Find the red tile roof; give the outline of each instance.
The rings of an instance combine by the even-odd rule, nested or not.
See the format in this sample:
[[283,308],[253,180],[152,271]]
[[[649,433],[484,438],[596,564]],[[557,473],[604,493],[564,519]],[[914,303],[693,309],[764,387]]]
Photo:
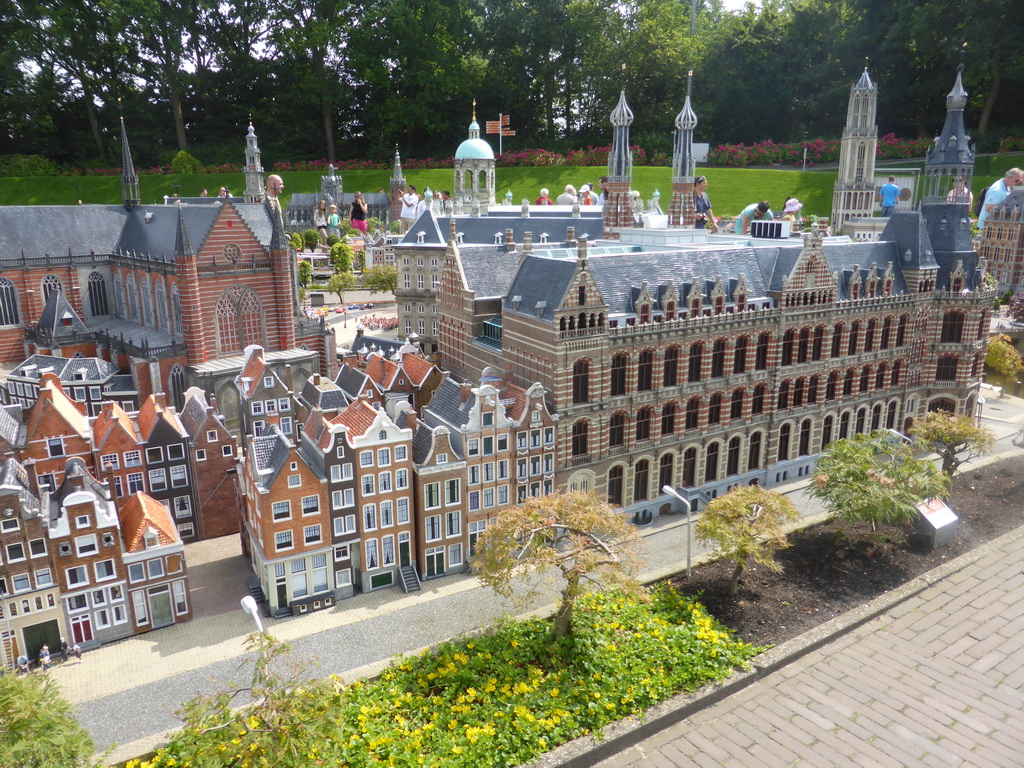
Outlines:
[[44,373],[40,379],[40,387],[39,396],[36,403],[33,407],[28,421],[26,433],[31,440],[39,429],[39,423],[47,411],[56,411],[60,416],[77,435],[84,438],[88,433],[88,424],[85,415],[85,405],[77,403],[65,395],[59,379],[54,373]]
[[137,552],[145,550],[145,535],[147,530],[151,528],[156,532],[159,545],[179,544],[181,540],[170,514],[165,505],[142,492],[133,495],[122,505],[120,512],[121,526],[127,552]]
[[422,386],[427,377],[436,366],[428,361],[413,354],[406,354],[403,358],[401,365],[404,370],[413,384],[418,387]]
[[351,404],[330,422],[334,424],[341,424],[348,427],[354,435],[359,436],[365,434],[367,430],[371,428],[378,414],[377,410],[364,399],[359,399]]
[[102,410],[93,423],[94,448],[99,448],[104,444],[114,429],[120,428],[134,440],[138,439],[135,433],[134,426],[131,419],[118,403],[110,401],[105,401]]
[[250,397],[254,394],[257,384],[260,382],[266,368],[266,363],[264,357],[262,348],[258,348],[251,351],[241,372],[236,380],[242,392],[246,397]]
[[397,364],[389,360],[378,354],[379,355],[373,355],[368,359],[365,374],[382,390],[390,390],[394,384],[399,368]]

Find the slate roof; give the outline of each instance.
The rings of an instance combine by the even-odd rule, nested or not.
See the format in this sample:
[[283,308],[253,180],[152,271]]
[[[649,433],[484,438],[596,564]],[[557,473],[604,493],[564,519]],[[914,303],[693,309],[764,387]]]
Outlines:
[[173,261],[175,248],[178,241],[179,212],[190,242],[197,249],[201,249],[220,211],[220,206],[200,205],[138,205],[130,212],[115,246],[115,252],[135,253],[152,257],[163,257],[168,261]]
[[491,298],[504,296],[512,283],[519,267],[521,254],[508,251],[504,245],[461,245],[456,247],[468,288],[478,298]]
[[87,333],[88,329],[60,290],[52,290],[46,300],[39,319],[36,324],[36,329],[52,337],[59,337]]
[[184,405],[179,415],[182,424],[193,441],[203,429],[209,417],[208,404],[205,398],[205,393],[196,389],[187,392]]
[[93,423],[94,445],[98,448],[103,446],[112,429],[119,427],[133,440],[138,440],[132,420],[118,403],[110,401],[104,401],[102,410]]
[[462,403],[462,386],[449,377],[445,377],[436,391],[430,403],[424,410],[423,418],[427,423],[435,425],[442,422],[455,430],[468,423],[469,414],[475,402],[475,395],[471,395]]
[[258,436],[252,438],[252,459],[256,473],[256,481],[265,488],[271,487],[288,460],[294,446],[280,430],[276,424],[271,424]]
[[[420,216],[399,242],[398,246],[411,245],[429,245],[444,246],[448,240],[451,223],[454,219],[456,232],[462,234],[462,244],[494,244],[497,235],[504,244],[506,230],[512,228],[514,242],[522,245],[525,232],[530,232],[535,246],[542,241],[542,235],[546,235],[548,243],[566,243],[568,227],[573,227],[575,239],[586,235],[589,240],[597,240],[603,233],[603,223],[599,210],[588,216],[574,217],[563,211],[542,211],[538,214],[539,209],[531,209],[531,217],[511,216],[436,216],[429,210]],[[423,243],[418,242],[420,233],[425,234]]]
[[367,375],[361,370],[355,366],[345,363],[341,367],[335,379],[335,383],[347,396],[349,400],[354,400],[358,398],[368,380]]
[[340,410],[347,406],[350,400],[342,389],[327,377],[321,377],[319,385],[313,382],[313,377],[309,377],[306,381],[298,399],[311,409],[318,408],[323,411],[329,411]]
[[891,242],[876,241],[872,242],[840,244],[824,244],[822,250],[831,271],[839,273],[840,279],[836,298],[844,300],[849,299],[848,290],[849,282],[855,267],[859,267],[862,283],[869,274],[872,263],[876,264],[876,273],[879,278],[886,272],[888,262],[892,262],[894,278],[892,293],[896,295],[906,294],[907,288],[902,272],[898,267],[899,259],[895,244]]
[[0,206],[0,259],[15,258],[40,258],[48,254],[52,257],[81,256],[92,253],[105,255],[113,252],[129,213],[122,206],[82,205],[78,206]]
[[29,357],[10,373],[10,377],[33,378],[30,373],[44,369],[49,368],[65,383],[74,382],[73,376],[80,371],[83,375],[83,379],[77,381],[92,382],[103,382],[119,372],[119,368],[111,362],[95,357],[80,357],[68,358],[37,354]]
[[[414,463],[419,465],[424,463],[429,457],[434,445],[434,428],[420,420],[417,425],[412,441],[412,459]],[[399,416],[397,423],[399,427],[408,428],[408,418],[404,410]]]
[[148,529],[152,528],[156,533],[159,546],[181,544],[181,540],[169,511],[163,504],[144,493],[134,493],[121,507],[120,514],[122,535],[127,553],[146,551],[145,536]]
[[925,222],[919,211],[894,211],[878,240],[895,243],[898,258],[894,262],[894,267],[905,269],[937,269],[938,265],[934,258],[933,248],[926,227]]
[[137,393],[138,389],[133,377],[129,374],[112,376],[109,381],[104,387],[104,394],[119,393]]
[[18,461],[12,457],[8,457],[0,467],[0,491],[12,490],[19,493],[26,492],[31,493],[28,474],[23,465]]
[[0,407],[0,437],[9,445],[13,447],[19,446],[23,427],[22,423],[11,413],[10,406]]

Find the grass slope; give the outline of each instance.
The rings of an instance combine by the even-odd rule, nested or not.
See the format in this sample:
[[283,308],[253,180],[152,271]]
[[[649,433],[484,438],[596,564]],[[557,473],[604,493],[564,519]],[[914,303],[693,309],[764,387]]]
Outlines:
[[[804,202],[803,215],[830,216],[835,170],[802,172],[797,170],[702,168],[697,171],[708,176],[710,197],[716,215],[732,217],[751,202],[767,199],[778,213],[787,197],[794,194]],[[6,178],[0,185],[0,205],[68,205],[76,202],[116,204],[121,201],[120,177],[85,177]],[[595,184],[606,171],[604,167],[497,168],[496,195],[500,203],[508,189],[517,205],[523,198],[534,201],[542,187],[548,188],[554,199],[569,183],[578,188],[586,183]],[[220,186],[226,186],[237,195],[244,191],[244,178],[240,172],[227,174],[140,176],[140,186],[143,203],[153,204],[177,192],[183,196],[197,196],[204,187],[213,195]],[[657,189],[661,194],[662,208],[667,209],[671,194],[671,169],[664,167],[634,167],[632,184],[647,200]],[[1012,166],[1024,166],[1024,155],[981,156],[976,163],[973,188],[976,195]],[[345,191],[379,192],[389,190],[390,170],[349,171],[342,174]],[[452,170],[406,170],[406,180],[420,190],[452,190],[454,181]],[[319,191],[321,174],[316,172],[285,173],[286,193]],[[880,168],[896,168],[898,163],[879,163]]]

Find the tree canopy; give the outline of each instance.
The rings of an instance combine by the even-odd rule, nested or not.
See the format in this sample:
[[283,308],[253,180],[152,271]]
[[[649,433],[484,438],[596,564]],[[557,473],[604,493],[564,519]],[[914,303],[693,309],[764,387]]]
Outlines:
[[1024,60],[1012,47],[1024,34],[1024,18],[1011,0],[978,0],[967,13],[955,0],[894,3],[877,0],[768,0],[731,13],[717,0],[699,4],[691,38],[690,5],[672,0],[631,0],[610,6],[597,0],[454,0],[443,4],[424,0],[235,0],[168,3],[151,0],[21,0],[0,5],[6,44],[0,56],[0,154],[43,154],[61,163],[115,162],[119,110],[130,127],[137,164],[165,163],[177,150],[187,149],[207,164],[236,163],[250,114],[268,160],[368,158],[385,161],[398,144],[404,156],[448,155],[465,135],[475,97],[479,122],[509,115],[517,135],[504,141],[506,149],[541,146],[557,150],[609,142],[608,115],[624,87],[636,116],[630,137],[649,150],[670,151],[674,116],[682,106],[689,69],[693,71],[693,104],[699,120],[696,139],[714,144],[839,136],[850,86],[866,63],[879,87],[878,129],[905,137],[930,136],[940,127],[956,64],[964,61],[968,127],[986,150],[1002,132],[1018,129],[1024,101]]
[[994,436],[990,430],[977,424],[973,416],[969,414],[951,414],[945,411],[937,411],[929,413],[917,420],[911,429],[911,435],[918,439],[926,449],[933,451],[939,455],[942,461],[942,471],[951,478],[962,464],[987,452],[994,442]]

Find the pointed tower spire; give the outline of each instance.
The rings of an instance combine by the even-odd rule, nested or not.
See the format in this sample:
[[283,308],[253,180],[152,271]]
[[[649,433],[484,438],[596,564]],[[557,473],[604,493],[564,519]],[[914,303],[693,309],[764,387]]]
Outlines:
[[834,232],[841,232],[846,222],[853,218],[869,218],[873,216],[876,197],[874,174],[877,145],[877,126],[876,122],[877,88],[871,79],[866,66],[858,81],[851,86],[848,107],[847,120],[841,140],[839,170],[834,187],[832,214],[832,228]]
[[183,208],[180,202],[178,202],[177,221],[175,237],[175,248],[174,255],[177,257],[182,256],[187,257],[194,256],[196,253],[193,247],[188,230],[185,223]]
[[965,132],[964,112],[968,95],[963,86],[962,75],[964,67],[962,63],[958,65],[954,84],[946,99],[947,114],[941,134],[936,137],[926,154],[922,202],[945,202],[950,193],[954,193],[955,201],[968,206],[974,163],[974,153],[970,138]]
[[[693,188],[695,172],[695,159],[693,153],[693,133],[697,123],[697,117],[692,107],[689,95],[686,95],[683,107],[676,117],[673,156],[673,193],[669,208],[669,226],[692,226],[695,220],[695,211],[693,199]],[[692,78],[692,69],[688,74],[688,80]]]
[[245,201],[251,203],[262,202],[264,189],[263,176],[264,171],[261,164],[261,154],[252,122],[251,115],[246,138],[245,161],[244,171],[245,181]]
[[395,151],[393,172],[390,181],[389,210],[390,220],[393,222],[399,220],[402,207],[402,196],[405,190],[406,181],[403,174],[398,146],[396,144]]
[[140,203],[141,198],[140,194],[138,177],[133,162],[128,140],[124,119],[122,114],[120,121],[122,152],[122,180],[123,204],[126,210],[131,210]]
[[612,147],[608,157],[608,176],[605,199],[602,211],[604,238],[617,238],[616,228],[633,226],[634,221],[629,189],[631,181],[632,163],[632,155],[629,146],[629,127],[633,121],[633,114],[627,105],[624,88],[617,103],[610,116],[613,129]]

